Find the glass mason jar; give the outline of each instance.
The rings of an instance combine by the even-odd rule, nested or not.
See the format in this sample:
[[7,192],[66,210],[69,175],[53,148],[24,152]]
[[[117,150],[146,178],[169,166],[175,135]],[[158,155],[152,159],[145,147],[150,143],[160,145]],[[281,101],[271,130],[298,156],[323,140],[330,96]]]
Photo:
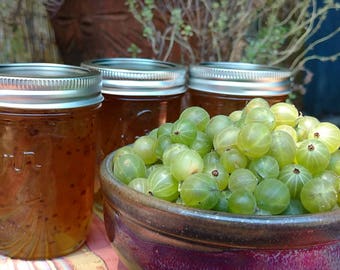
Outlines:
[[[120,147],[132,143],[140,136],[147,134],[153,129],[166,122],[173,122],[179,117],[184,105],[184,94],[186,91],[186,67],[172,63],[149,59],[137,58],[107,58],[105,59],[96,59],[83,62],[81,65],[90,69],[94,69],[101,72],[103,81],[102,92],[104,99],[99,115],[99,144],[98,171],[101,162],[107,154]],[[97,182],[97,191],[99,188],[99,179]],[[97,175],[99,178],[99,170]]]
[[284,101],[288,98],[289,93],[291,93],[291,72],[286,69],[256,64],[225,62],[201,62],[203,63],[189,66],[189,76],[187,97],[188,106],[200,106],[207,110],[211,116],[219,114],[223,114],[227,115],[236,110],[242,109],[250,99],[258,97],[264,98],[271,104]]
[[97,113],[103,99],[101,92],[101,73],[83,68],[65,65],[41,63],[23,63],[21,64],[0,64],[0,214],[0,254],[15,258],[30,259],[52,258],[70,253],[82,245],[86,239],[92,215],[96,151]]

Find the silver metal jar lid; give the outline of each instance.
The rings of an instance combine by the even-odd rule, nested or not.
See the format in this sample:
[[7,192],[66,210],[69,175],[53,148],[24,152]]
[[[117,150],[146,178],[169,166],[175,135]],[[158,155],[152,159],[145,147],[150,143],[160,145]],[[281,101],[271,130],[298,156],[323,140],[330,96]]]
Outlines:
[[91,69],[99,70],[102,75],[103,83],[102,92],[106,94],[129,96],[159,96],[180,94],[186,92],[186,69],[184,66],[169,62],[160,61],[151,59],[137,58],[105,58],[101,59],[96,59],[83,62],[81,66]]
[[0,64],[0,107],[27,109],[63,109],[83,107],[98,104],[104,100],[101,94],[101,74],[97,71],[89,70],[85,68],[61,64],[43,63],[13,63],[8,64]]
[[196,65],[191,65],[189,68],[189,78],[188,87],[193,90],[229,95],[246,96],[275,96],[289,94],[291,91],[291,72],[287,69],[256,64],[229,62],[203,62]]

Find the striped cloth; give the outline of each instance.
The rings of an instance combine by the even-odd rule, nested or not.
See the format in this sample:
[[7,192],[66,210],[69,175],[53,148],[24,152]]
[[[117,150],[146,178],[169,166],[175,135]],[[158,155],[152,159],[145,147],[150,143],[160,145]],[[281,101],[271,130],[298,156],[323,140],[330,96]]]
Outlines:
[[0,270],[117,270],[122,267],[116,254],[111,244],[106,235],[103,219],[100,213],[95,213],[91,225],[89,236],[85,244],[77,251],[66,256],[49,260],[40,260],[28,261],[16,259],[13,259],[0,255]]

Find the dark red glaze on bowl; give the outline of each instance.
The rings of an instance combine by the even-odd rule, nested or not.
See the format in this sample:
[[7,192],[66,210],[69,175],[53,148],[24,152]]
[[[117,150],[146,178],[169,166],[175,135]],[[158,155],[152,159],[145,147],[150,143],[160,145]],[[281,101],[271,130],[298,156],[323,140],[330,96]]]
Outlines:
[[205,211],[186,207],[154,198],[135,191],[114,178],[112,172],[112,160],[114,153],[110,153],[101,164],[102,187],[104,196],[104,217],[107,234],[116,249],[121,261],[129,269],[160,270],[178,269],[182,270],[207,269],[256,269],[288,269],[301,270],[310,269],[335,270],[340,269],[340,210],[325,213],[288,216],[246,216],[210,211]]

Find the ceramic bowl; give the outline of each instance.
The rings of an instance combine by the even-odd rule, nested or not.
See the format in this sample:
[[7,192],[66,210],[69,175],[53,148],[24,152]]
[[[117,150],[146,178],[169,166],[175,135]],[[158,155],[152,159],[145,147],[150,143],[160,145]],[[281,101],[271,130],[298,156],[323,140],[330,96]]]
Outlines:
[[182,270],[207,269],[296,269],[339,269],[340,261],[340,210],[325,213],[288,216],[260,216],[238,215],[213,211],[200,210],[171,203],[137,192],[114,178],[112,171],[112,159],[115,153],[110,153],[101,164],[101,181],[104,199],[103,206],[105,225],[108,237],[113,244],[122,263],[128,269],[178,269]]

